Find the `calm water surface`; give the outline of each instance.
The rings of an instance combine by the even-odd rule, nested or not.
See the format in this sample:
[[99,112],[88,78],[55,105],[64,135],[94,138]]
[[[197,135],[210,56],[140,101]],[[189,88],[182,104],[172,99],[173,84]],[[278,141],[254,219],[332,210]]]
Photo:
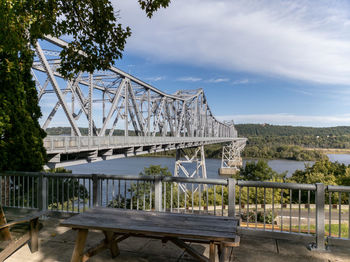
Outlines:
[[[174,158],[146,157],[133,157],[129,158],[117,159],[86,164],[73,166],[66,168],[73,171],[73,173],[94,173],[107,174],[130,175],[137,175],[142,171],[144,167],[148,167],[150,165],[159,165],[168,167],[171,172],[173,172],[175,162]],[[268,163],[271,168],[277,172],[280,173],[287,171],[290,177],[297,169],[301,170],[305,169],[305,165],[312,165],[313,161],[303,161],[281,160],[269,160]],[[219,178],[218,169],[221,164],[221,160],[217,159],[206,159],[207,173],[208,178]],[[331,154],[327,156],[333,162],[337,161],[349,165],[350,163],[350,154]],[[244,164],[248,161],[255,161],[253,160],[243,160]]]

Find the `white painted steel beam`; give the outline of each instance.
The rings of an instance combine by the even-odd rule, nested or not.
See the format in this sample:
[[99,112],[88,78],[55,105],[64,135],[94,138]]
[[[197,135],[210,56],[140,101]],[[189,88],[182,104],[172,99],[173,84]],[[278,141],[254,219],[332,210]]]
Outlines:
[[37,42],[36,44],[36,50],[37,54],[43,65],[50,80],[52,86],[55,92],[69,121],[74,131],[77,136],[81,136],[80,130],[76,124],[74,119],[71,113],[68,108],[61,90],[60,89],[55,77],[47,60],[39,44]]

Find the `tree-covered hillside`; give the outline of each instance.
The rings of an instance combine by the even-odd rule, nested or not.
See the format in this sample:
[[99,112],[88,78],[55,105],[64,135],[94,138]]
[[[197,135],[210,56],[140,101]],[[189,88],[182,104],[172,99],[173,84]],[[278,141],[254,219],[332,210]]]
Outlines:
[[350,126],[325,127],[325,128],[308,127],[298,126],[285,126],[265,124],[237,124],[235,126],[240,136],[250,137],[251,136],[335,136],[350,135]]
[[302,127],[269,125],[267,124],[263,125],[257,124],[241,124],[236,126],[239,136],[249,138],[249,147],[257,146],[261,149],[263,147],[267,147],[271,148],[273,146],[278,147],[283,145],[294,146],[298,146],[306,148],[317,148],[350,149],[350,126],[344,126],[324,128]]

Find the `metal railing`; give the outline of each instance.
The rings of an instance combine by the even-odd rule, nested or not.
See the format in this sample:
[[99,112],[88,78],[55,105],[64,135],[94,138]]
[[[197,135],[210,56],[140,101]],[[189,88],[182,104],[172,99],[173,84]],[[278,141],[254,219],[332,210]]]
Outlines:
[[328,228],[328,236],[327,238],[329,242],[333,242],[337,243],[340,240],[346,239],[350,240],[350,186],[337,186],[329,185],[327,188],[326,198],[328,194],[328,221],[326,221],[326,225]]
[[141,210],[152,210],[166,212],[188,213],[240,217],[240,231],[246,234],[262,234],[287,238],[304,237],[316,242],[317,249],[325,249],[325,242],[349,243],[350,237],[349,229],[350,225],[350,187],[338,186],[326,186],[320,183],[314,184],[303,184],[248,181],[237,181],[233,179],[203,179],[178,177],[113,175],[93,174],[47,173],[18,172],[8,172],[0,175],[0,186],[1,204],[6,207],[23,208],[34,208],[61,214],[71,214],[83,212],[92,207],[97,206]]

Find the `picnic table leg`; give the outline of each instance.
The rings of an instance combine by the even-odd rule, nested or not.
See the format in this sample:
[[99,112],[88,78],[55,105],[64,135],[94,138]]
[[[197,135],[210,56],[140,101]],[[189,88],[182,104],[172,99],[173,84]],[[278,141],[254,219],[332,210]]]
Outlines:
[[105,235],[105,239],[107,246],[110,250],[112,257],[113,258],[119,255],[120,253],[118,246],[117,241],[115,241],[115,236],[116,236],[114,232],[104,231],[103,232]]
[[37,252],[38,250],[38,240],[39,222],[39,218],[35,218],[30,221],[30,249],[32,253]]
[[[1,229],[0,232],[0,240],[11,240],[11,234],[8,227]],[[0,225],[3,225],[7,223],[7,221],[3,210],[1,204],[0,207]]]
[[209,262],[215,262],[216,252],[216,247],[213,241],[211,241],[209,247]]
[[86,229],[79,229],[78,231],[75,245],[71,260],[71,262],[81,262],[83,257],[85,245],[86,239],[88,234],[88,230]]
[[227,261],[228,251],[228,247],[223,244],[220,244],[220,252],[221,250],[220,254],[221,252],[219,259],[220,262],[225,262]]
[[218,251],[218,257],[220,260],[221,252],[221,245],[219,244],[217,245]]

